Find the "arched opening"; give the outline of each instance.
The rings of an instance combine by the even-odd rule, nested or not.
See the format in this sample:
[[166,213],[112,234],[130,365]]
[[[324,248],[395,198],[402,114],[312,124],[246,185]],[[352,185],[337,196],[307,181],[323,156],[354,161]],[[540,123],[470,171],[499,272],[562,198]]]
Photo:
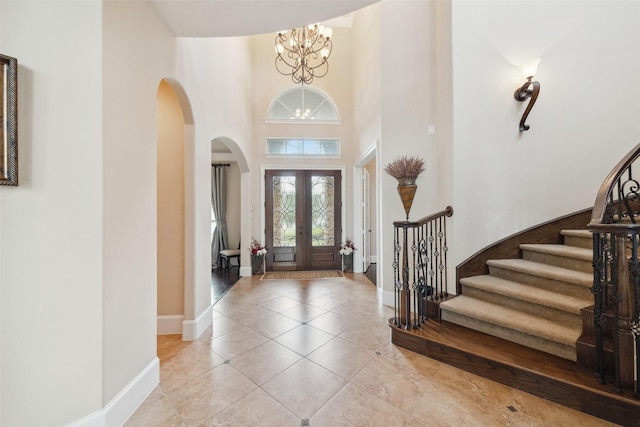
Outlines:
[[188,282],[185,278],[191,265],[186,255],[187,229],[185,183],[185,145],[191,143],[193,122],[190,107],[184,92],[179,84],[168,79],[163,79],[158,86],[156,102],[157,168],[157,300],[158,334],[182,334],[189,302],[185,296],[191,294],[186,287]]
[[[226,196],[225,219],[229,248],[237,248],[241,250],[239,275],[247,275],[246,270],[243,274],[243,266],[248,264],[244,262],[248,257],[242,255],[248,244],[250,237],[250,228],[243,230],[245,224],[250,224],[250,219],[244,217],[244,211],[251,211],[246,207],[250,205],[250,186],[248,162],[241,149],[235,141],[226,137],[217,137],[212,140],[211,149],[211,164],[228,164],[229,166],[226,171]],[[212,253],[212,266],[220,267],[216,255]],[[211,225],[215,226],[213,217]]]

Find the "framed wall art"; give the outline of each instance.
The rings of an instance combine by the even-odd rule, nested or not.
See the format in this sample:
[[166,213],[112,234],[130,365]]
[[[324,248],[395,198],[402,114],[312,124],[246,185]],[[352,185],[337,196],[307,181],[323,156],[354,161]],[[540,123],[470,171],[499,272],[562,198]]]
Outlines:
[[0,185],[10,185],[14,186],[18,185],[18,149],[17,144],[18,140],[17,119],[17,70],[18,64],[16,59],[0,54]]

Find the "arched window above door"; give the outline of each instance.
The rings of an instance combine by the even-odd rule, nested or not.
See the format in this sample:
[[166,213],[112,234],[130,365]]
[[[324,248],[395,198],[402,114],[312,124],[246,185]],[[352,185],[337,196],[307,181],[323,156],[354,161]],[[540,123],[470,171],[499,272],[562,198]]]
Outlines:
[[301,86],[288,89],[282,92],[272,101],[265,121],[268,123],[310,123],[339,124],[341,123],[338,111],[332,99],[326,94],[318,89],[305,86]]

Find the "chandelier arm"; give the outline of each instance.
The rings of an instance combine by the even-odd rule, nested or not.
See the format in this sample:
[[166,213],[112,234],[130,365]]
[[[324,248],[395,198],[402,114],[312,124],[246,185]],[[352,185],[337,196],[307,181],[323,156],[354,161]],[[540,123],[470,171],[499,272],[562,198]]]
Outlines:
[[[324,68],[316,67],[314,70],[314,76],[319,78],[323,77],[328,73],[329,65],[328,61],[325,61],[323,62]],[[324,72],[320,74],[316,73],[315,72],[316,70],[321,71],[323,70],[324,69]]]
[[[301,65],[292,65],[288,63],[281,57],[276,57],[275,62],[276,70],[281,74],[286,76],[289,75],[297,74],[302,67]],[[285,69],[288,71],[282,71],[282,69],[280,68],[284,66],[288,67]],[[284,65],[278,65],[282,63],[284,63]]]

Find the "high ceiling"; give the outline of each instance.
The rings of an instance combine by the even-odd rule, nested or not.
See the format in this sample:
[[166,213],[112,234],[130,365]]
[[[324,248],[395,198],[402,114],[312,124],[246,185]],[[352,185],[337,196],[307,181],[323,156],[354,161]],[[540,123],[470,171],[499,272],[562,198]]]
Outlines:
[[332,19],[372,4],[380,0],[151,0],[159,14],[177,37],[210,37],[241,36],[268,33]]

